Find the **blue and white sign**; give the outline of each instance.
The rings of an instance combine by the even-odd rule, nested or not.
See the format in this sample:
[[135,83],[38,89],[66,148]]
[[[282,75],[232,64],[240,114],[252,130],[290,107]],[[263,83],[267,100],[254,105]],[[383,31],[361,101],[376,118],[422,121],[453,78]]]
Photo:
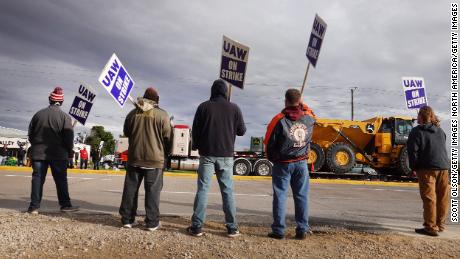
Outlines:
[[107,63],[99,77],[99,81],[102,85],[122,108],[129,96],[131,91],[133,88],[135,83],[130,75],[119,59],[114,53]]
[[84,125],[88,117],[96,96],[96,95],[95,91],[90,87],[82,84],[79,87],[78,94],[75,98],[70,108],[69,114],[77,121]]
[[320,51],[324,38],[327,25],[323,19],[316,14],[315,17],[312,30],[309,41],[306,53],[306,55],[310,62],[314,67],[316,67],[317,59],[318,61]]
[[248,60],[249,51],[249,47],[248,47],[225,36],[223,36],[223,43],[221,63],[220,74],[220,78],[237,87],[243,89],[247,64]]
[[408,109],[418,109],[424,106],[427,106],[428,104],[425,86],[424,79],[421,77],[403,77],[402,80],[403,88],[406,100],[406,105]]

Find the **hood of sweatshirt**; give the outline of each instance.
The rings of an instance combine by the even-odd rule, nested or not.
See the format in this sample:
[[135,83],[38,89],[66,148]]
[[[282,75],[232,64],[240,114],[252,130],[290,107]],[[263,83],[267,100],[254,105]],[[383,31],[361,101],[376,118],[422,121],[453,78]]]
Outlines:
[[155,101],[141,97],[140,96],[137,100],[136,104],[137,108],[138,108],[145,112],[146,111],[148,111],[154,108],[158,107],[158,103],[155,102]]
[[428,124],[426,124],[420,125],[420,129],[424,131],[427,131],[433,133],[437,131],[438,129],[439,128],[434,125],[430,123]]
[[283,109],[282,113],[290,120],[292,121],[296,121],[300,119],[304,113],[302,108],[299,104],[299,106],[289,106],[284,109]]
[[228,92],[227,84],[221,79],[217,79],[219,80],[215,80],[211,88],[211,95],[210,99],[212,100],[213,99],[219,98],[219,97],[227,99],[227,90]]

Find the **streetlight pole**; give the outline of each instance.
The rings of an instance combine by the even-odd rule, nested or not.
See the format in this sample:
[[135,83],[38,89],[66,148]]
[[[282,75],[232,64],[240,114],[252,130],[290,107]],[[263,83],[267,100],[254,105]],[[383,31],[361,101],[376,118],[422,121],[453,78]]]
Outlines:
[[352,87],[350,88],[351,92],[351,120],[354,120],[354,91],[359,87]]

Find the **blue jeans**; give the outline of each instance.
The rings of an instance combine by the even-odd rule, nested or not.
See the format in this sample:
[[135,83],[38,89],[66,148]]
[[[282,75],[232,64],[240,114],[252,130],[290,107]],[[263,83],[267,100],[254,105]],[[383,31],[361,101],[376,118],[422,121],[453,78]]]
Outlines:
[[309,182],[309,175],[306,160],[289,163],[274,163],[272,178],[273,192],[273,218],[272,231],[277,234],[284,235],[286,226],[285,218],[286,212],[286,201],[289,185],[291,186],[295,207],[295,220],[297,225],[296,232],[299,233],[305,232],[310,230],[308,222],[308,204]]
[[32,160],[32,166],[33,170],[32,177],[31,200],[29,207],[29,209],[38,209],[42,200],[43,188],[46,178],[48,167],[50,167],[55,182],[59,204],[62,207],[68,207],[72,206],[71,203],[68,190],[67,173],[67,160]]
[[200,158],[200,162],[198,170],[197,189],[194,204],[194,212],[192,218],[192,227],[197,229],[202,228],[205,222],[207,202],[208,198],[208,192],[214,172],[215,172],[219,185],[223,203],[223,209],[225,216],[225,222],[228,229],[236,229],[238,228],[236,220],[236,209],[233,194],[233,157],[222,157],[202,156]]

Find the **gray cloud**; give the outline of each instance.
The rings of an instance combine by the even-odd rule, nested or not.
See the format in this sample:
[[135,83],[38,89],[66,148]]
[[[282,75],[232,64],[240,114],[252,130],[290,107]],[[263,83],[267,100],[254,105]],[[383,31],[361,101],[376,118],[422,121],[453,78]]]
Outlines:
[[305,55],[306,46],[315,13],[323,17],[328,25],[317,68],[310,71],[304,98],[319,116],[348,119],[350,115],[350,87],[357,86],[355,115],[357,119],[366,119],[379,114],[388,115],[396,114],[413,116],[414,112],[405,110],[401,84],[401,76],[423,76],[427,82],[429,103],[447,120],[449,108],[448,98],[449,80],[449,2],[429,1],[235,1],[88,1],[18,0],[0,2],[0,125],[26,130],[29,120],[35,111],[45,106],[49,92],[58,84],[64,88],[66,101],[63,109],[67,111],[80,82],[86,82],[97,89],[98,96],[88,121],[89,125],[101,124],[119,134],[124,117],[132,107],[119,108],[97,82],[98,75],[112,53],[116,52],[137,83],[132,96],[139,96],[147,86],[154,85],[160,90],[161,105],[176,118],[176,123],[190,124],[197,105],[208,98],[210,85],[217,76],[220,59],[220,47],[223,33],[251,47],[245,90],[235,89],[232,100],[241,107],[249,128],[247,136],[237,140],[239,148],[248,146],[250,136],[264,135],[266,123],[283,108],[283,92],[290,87],[300,87],[307,62]]

